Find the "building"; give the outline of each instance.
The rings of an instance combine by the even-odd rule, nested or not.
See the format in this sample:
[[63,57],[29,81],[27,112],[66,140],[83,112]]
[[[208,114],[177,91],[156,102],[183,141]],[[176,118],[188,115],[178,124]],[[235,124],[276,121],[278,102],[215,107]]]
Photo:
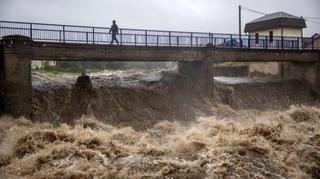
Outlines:
[[306,28],[306,24],[304,19],[284,12],[277,12],[275,13],[269,14],[252,21],[246,24],[244,31],[250,35],[252,35],[270,36],[270,35],[282,37],[288,36],[289,37],[298,37],[302,38],[303,36],[303,28]]
[[[295,47],[302,47],[303,29],[306,28],[306,23],[304,19],[284,12],[275,12],[277,13],[268,14],[264,16],[250,22],[245,25],[244,31],[249,35],[253,36],[258,44],[260,38],[268,38],[267,46],[272,46],[279,45],[279,40],[272,40],[275,39],[280,39],[283,37],[295,37],[297,38],[296,42]],[[261,76],[265,76],[277,78],[278,77],[283,77],[282,72],[283,64],[276,62],[270,62],[266,63],[250,63],[250,77]],[[287,45],[293,45],[291,44],[284,44]]]
[[43,68],[47,66],[56,66],[56,61],[32,61],[31,64],[32,69]]
[[303,38],[302,47],[305,49],[312,49],[312,48],[316,49],[320,49],[320,33],[315,33],[317,34],[312,35],[314,36],[308,37]]

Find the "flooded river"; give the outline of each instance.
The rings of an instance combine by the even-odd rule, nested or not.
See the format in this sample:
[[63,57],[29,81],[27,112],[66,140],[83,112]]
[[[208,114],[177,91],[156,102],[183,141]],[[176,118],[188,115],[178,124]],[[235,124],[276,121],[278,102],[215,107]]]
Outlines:
[[320,108],[317,102],[318,98],[300,81],[253,81],[246,79],[215,78],[214,82],[216,86],[214,100],[208,98],[199,94],[196,86],[186,82],[183,76],[171,71],[151,71],[132,70],[130,71],[116,71],[90,74],[91,79],[90,90],[78,90],[76,83],[77,76],[52,76],[41,74],[33,74],[33,111],[34,121],[3,116],[0,120],[0,178],[119,178],[252,178],[320,178]]

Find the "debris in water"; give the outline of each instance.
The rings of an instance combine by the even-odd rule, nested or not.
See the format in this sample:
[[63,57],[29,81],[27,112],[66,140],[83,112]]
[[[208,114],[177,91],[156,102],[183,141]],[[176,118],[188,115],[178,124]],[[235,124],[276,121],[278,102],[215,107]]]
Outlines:
[[0,134],[1,138],[0,151],[0,172],[3,176],[14,177],[41,178],[190,178],[320,178],[320,109],[316,107],[303,107],[292,107],[288,110],[283,112],[266,112],[259,115],[253,111],[233,111],[232,115],[226,114],[227,118],[207,117],[201,118],[192,125],[183,125],[177,122],[164,121],[145,131],[137,131],[129,127],[117,128],[89,118],[83,118],[74,125],[61,124],[60,126],[54,126],[50,124],[33,122],[23,119],[14,119],[5,116],[0,119]]

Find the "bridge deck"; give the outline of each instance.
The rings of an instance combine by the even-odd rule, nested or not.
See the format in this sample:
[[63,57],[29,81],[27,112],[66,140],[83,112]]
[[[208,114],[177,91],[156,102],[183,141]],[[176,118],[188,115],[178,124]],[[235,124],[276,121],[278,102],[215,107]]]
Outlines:
[[[207,32],[197,32],[175,31],[152,30],[142,29],[133,29],[119,28],[118,38],[120,45],[143,46],[157,46],[180,47],[204,47],[208,44],[212,44],[218,48],[245,48],[278,49],[297,49],[306,48],[315,49],[314,42],[315,39],[303,37],[304,38],[285,36],[256,36],[245,34],[240,35],[238,34],[215,33]],[[28,37],[34,41],[66,43],[93,44],[109,44],[112,40],[112,36],[109,32],[110,28],[106,27],[80,26],[72,25],[50,24],[22,22],[4,21],[0,21],[0,38],[10,35],[20,35]]]
[[[14,38],[20,35],[32,40],[32,56],[33,60],[58,60],[100,61],[200,61],[205,59],[216,62],[224,62],[228,61],[245,62],[293,61],[311,62],[319,60],[319,49],[316,50],[312,42],[310,50],[302,49],[305,38],[293,37],[260,36],[256,38],[253,36],[243,34],[241,37],[236,34],[232,34],[193,32],[169,31],[137,29],[130,29],[120,28],[117,36],[120,43],[119,47],[109,45],[111,40],[110,28],[106,27],[79,26],[71,25],[49,24],[5,21],[0,21],[0,38],[5,39],[10,41],[10,35],[15,34]],[[315,39],[309,39],[310,43]]]
[[143,46],[116,46],[108,45],[86,44],[56,43],[38,42],[34,42],[32,46],[32,60],[75,61],[201,61],[205,59],[215,62],[278,62],[282,61],[285,62],[310,62],[319,61],[320,50],[287,50],[265,49],[230,48],[219,48],[209,47],[201,48],[179,47],[165,47]]

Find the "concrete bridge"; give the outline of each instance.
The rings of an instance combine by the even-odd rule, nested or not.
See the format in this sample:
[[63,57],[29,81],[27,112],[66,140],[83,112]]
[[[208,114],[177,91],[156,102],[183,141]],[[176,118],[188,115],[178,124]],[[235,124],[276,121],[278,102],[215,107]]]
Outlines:
[[[34,38],[34,29],[26,29],[30,32],[28,36],[16,35],[10,35],[2,36],[0,51],[0,71],[1,97],[0,106],[2,112],[16,116],[23,115],[30,118],[32,112],[31,105],[32,95],[31,72],[31,60],[77,61],[143,61],[147,62],[158,61],[177,61],[179,72],[201,87],[204,93],[210,97],[213,92],[213,71],[212,64],[216,62],[279,62],[283,63],[285,67],[283,73],[285,77],[305,80],[315,87],[320,86],[320,50],[307,50],[298,48],[287,48],[276,46],[267,48],[247,47],[223,47],[209,43],[214,41],[208,40],[207,46],[193,45],[194,34],[189,38],[190,46],[185,46],[170,42],[171,37],[169,37],[168,45],[147,45],[151,41],[146,40],[146,44],[142,45],[136,40],[134,44],[124,44],[117,46],[108,45],[107,43],[83,43],[79,41],[75,41],[66,40],[64,35],[64,40],[55,41],[38,38]],[[150,38],[147,31],[145,38]],[[212,34],[208,37],[213,39]],[[157,39],[159,43],[159,35]],[[63,34],[67,33],[64,30]]]

